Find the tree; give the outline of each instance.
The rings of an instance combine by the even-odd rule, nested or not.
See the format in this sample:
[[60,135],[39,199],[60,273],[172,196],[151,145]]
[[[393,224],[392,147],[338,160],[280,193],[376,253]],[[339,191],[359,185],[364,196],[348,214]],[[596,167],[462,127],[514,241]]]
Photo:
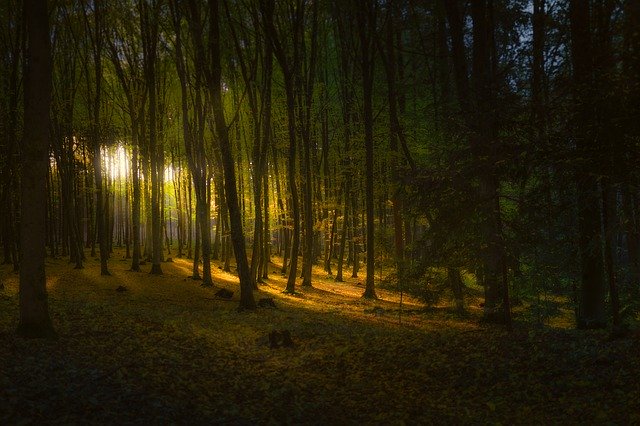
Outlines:
[[21,8],[17,6],[22,1],[6,2],[6,8],[3,15],[7,24],[1,38],[5,59],[0,73],[4,76],[2,87],[3,94],[0,113],[8,116],[2,129],[4,134],[2,141],[3,148],[1,153],[4,163],[0,171],[2,186],[1,202],[4,207],[2,213],[2,238],[5,264],[13,264],[14,273],[19,270],[18,245],[16,235],[19,231],[15,219],[17,213],[18,185],[18,177],[19,171],[14,160],[18,151],[19,110],[21,93],[20,89],[22,77],[21,70],[24,52],[22,52],[24,33],[24,25],[17,24],[23,19]]
[[343,2],[335,2],[333,21],[334,19],[337,44],[339,86],[342,127],[344,142],[344,150],[341,156],[340,168],[342,180],[338,198],[342,203],[342,228],[341,228],[335,282],[343,282],[343,272],[345,252],[347,241],[347,231],[349,227],[349,199],[355,199],[356,192],[353,187],[355,165],[350,160],[352,147],[351,140],[353,107],[355,95],[354,91],[356,75],[355,66],[355,59],[352,54],[355,40],[355,30],[349,24],[353,16],[352,7],[344,7]]
[[236,184],[234,164],[223,107],[222,96],[220,37],[220,13],[218,0],[209,0],[210,38],[211,66],[211,78],[209,88],[211,96],[213,114],[215,125],[216,134],[218,138],[224,172],[225,193],[231,226],[231,235],[240,282],[241,295],[240,300],[240,309],[255,309],[255,301],[253,295],[254,286],[247,259],[241,215],[239,207]]
[[[267,165],[268,153],[272,137],[272,95],[273,53],[271,43],[267,42],[260,36],[250,37],[245,20],[255,27],[259,26],[259,13],[255,4],[248,4],[245,10],[236,10],[235,15],[240,17],[235,21],[231,15],[228,1],[224,1],[226,20],[229,26],[229,33],[233,42],[235,57],[239,64],[240,71],[248,101],[250,116],[253,143],[250,162],[252,174],[252,186],[255,214],[250,273],[254,283],[263,280],[258,270],[263,269],[266,277],[268,258],[268,235],[265,231],[265,225],[268,229],[268,205],[263,210],[262,199],[268,200],[268,193],[262,190],[263,184],[268,185]],[[260,73],[260,64],[262,64],[262,73]]]
[[576,166],[579,245],[582,271],[581,280],[581,297],[578,321],[579,328],[600,328],[606,326],[604,303],[605,291],[602,248],[600,193],[598,179],[594,173],[596,161],[599,161],[598,150],[598,142],[591,127],[594,119],[592,111],[594,105],[593,92],[593,59],[591,55],[592,44],[590,28],[590,6],[588,2],[572,0],[569,5],[571,33],[571,59],[573,70],[575,120],[574,133],[578,162]]
[[[177,59],[181,84],[184,136],[185,148],[194,183],[196,199],[196,228],[200,231],[196,237],[196,252],[194,258],[193,278],[198,280],[198,243],[202,248],[203,274],[203,286],[212,286],[210,262],[210,181],[207,166],[207,158],[204,141],[207,109],[206,104],[202,98],[204,90],[208,90],[208,80],[211,74],[210,67],[206,60],[204,41],[203,24],[199,7],[195,1],[188,1],[189,25],[194,52],[194,71],[195,75],[193,100],[194,106],[194,115],[193,124],[188,128],[184,127],[188,125],[188,109],[186,95],[187,82],[186,71],[187,67],[181,54]],[[176,49],[181,41],[176,39]],[[175,7],[176,13],[179,13],[179,8]]]
[[[141,198],[139,163],[141,128],[142,117],[147,93],[144,86],[140,61],[140,51],[139,40],[141,36],[138,32],[134,22],[129,22],[121,16],[116,15],[121,19],[122,26],[118,28],[113,28],[113,38],[108,38],[110,58],[125,96],[130,119],[132,152],[131,161],[132,178],[131,225],[132,243],[133,247],[131,261],[131,271],[140,272],[141,249],[140,238]],[[117,5],[121,8],[125,8],[126,3]]]
[[[312,145],[311,134],[313,90],[315,81],[318,44],[318,2],[312,2],[310,45],[309,58],[303,57],[303,65],[296,86],[296,90],[298,97],[298,119],[303,149],[302,167],[304,176],[303,195],[303,221],[304,235],[302,273],[302,286],[310,287],[312,283],[313,245],[314,241],[314,233],[312,167],[311,155]],[[307,52],[304,43],[304,37],[302,37],[303,44],[302,53]],[[301,13],[304,20],[304,9]],[[304,7],[304,2],[300,5]]]
[[296,179],[297,136],[295,106],[296,99],[295,92],[295,83],[299,76],[299,70],[301,58],[300,46],[303,29],[304,15],[303,1],[299,0],[287,5],[288,19],[291,23],[290,34],[292,43],[290,55],[285,49],[289,46],[284,44],[285,36],[279,32],[274,24],[274,12],[275,4],[274,0],[261,0],[261,14],[267,38],[272,45],[274,54],[283,74],[286,100],[287,124],[287,131],[289,143],[287,162],[287,169],[288,173],[287,180],[291,201],[293,228],[290,268],[285,292],[294,293],[297,274],[298,253],[300,244],[300,217],[299,200]]
[[163,145],[158,144],[157,128],[157,95],[156,72],[158,33],[159,23],[158,24],[159,5],[157,1],[152,1],[149,6],[146,0],[142,0],[140,4],[140,12],[144,67],[144,74],[149,103],[148,115],[149,119],[149,144],[151,192],[151,218],[152,222],[151,231],[152,261],[151,274],[162,275],[161,263],[162,259],[162,238],[160,218],[160,182],[162,178],[160,174],[164,174],[163,165],[158,159],[163,157],[160,153]]
[[[103,194],[102,146],[101,109],[103,70],[102,61],[104,42],[104,15],[102,0],[95,0],[91,11],[88,4],[83,3],[83,10],[85,22],[85,27],[90,39],[90,54],[93,61],[94,88],[87,84],[87,96],[90,112],[90,132],[92,144],[93,163],[95,184],[95,220],[100,251],[101,275],[109,276],[108,263],[109,252],[106,232],[108,218],[106,214],[104,192]],[[85,72],[89,76],[88,59],[85,63]],[[94,22],[90,22],[90,13]]]
[[359,3],[355,4],[357,22],[359,30],[360,50],[360,63],[362,75],[363,103],[363,117],[365,134],[364,138],[365,150],[365,188],[366,216],[367,221],[366,228],[367,272],[365,290],[363,297],[373,299],[377,298],[374,282],[375,264],[374,247],[374,159],[373,122],[373,108],[372,104],[374,73],[374,47],[373,43],[376,29],[376,9],[374,1],[368,0],[363,5]]
[[444,1],[450,33],[458,102],[465,124],[471,152],[476,169],[475,176],[478,182],[477,197],[477,212],[480,217],[480,275],[485,291],[484,318],[490,322],[509,324],[511,320],[509,303],[506,260],[503,236],[499,189],[500,185],[500,176],[496,167],[498,129],[497,124],[496,71],[498,58],[496,56],[493,14],[493,2],[482,0],[471,3],[471,15],[473,23],[473,36],[471,78],[469,79],[466,61],[463,26],[463,21],[457,2]]
[[27,39],[24,100],[25,105],[21,163],[21,211],[20,234],[20,320],[17,332],[22,337],[51,337],[55,335],[49,314],[46,286],[45,260],[47,179],[47,167],[49,159],[49,131],[52,82],[52,65],[47,4],[47,0],[25,0],[23,4]]
[[[72,23],[73,19],[72,12],[65,6],[60,7],[62,18],[56,29],[54,53],[57,59],[53,74],[57,79],[53,83],[55,96],[52,102],[52,145],[55,159],[60,179],[63,228],[68,237],[70,260],[75,263],[75,269],[82,269],[85,258],[80,223],[77,216],[78,208],[74,188],[77,184],[77,174],[76,163],[74,158],[76,145],[74,141],[74,109],[79,83],[77,57],[71,48],[76,40]],[[67,241],[63,241],[63,255],[66,248]]]

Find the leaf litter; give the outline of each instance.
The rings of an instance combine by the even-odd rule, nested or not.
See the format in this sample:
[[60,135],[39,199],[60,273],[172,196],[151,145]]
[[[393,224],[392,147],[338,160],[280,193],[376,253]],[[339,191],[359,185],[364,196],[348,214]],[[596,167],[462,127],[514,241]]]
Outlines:
[[[640,341],[637,334],[627,339],[609,340],[605,331],[580,331],[557,327],[536,328],[526,323],[516,324],[513,331],[482,325],[473,303],[466,318],[455,317],[448,308],[428,309],[407,297],[401,310],[396,292],[377,290],[381,300],[363,301],[357,278],[338,284],[316,269],[313,288],[299,287],[297,295],[282,295],[285,279],[276,273],[254,295],[274,302],[253,312],[237,312],[238,277],[214,268],[214,288],[203,288],[190,279],[190,263],[182,258],[163,265],[164,276],[128,272],[126,262],[112,262],[112,277],[99,276],[99,263],[90,259],[85,270],[73,270],[63,259],[49,259],[47,269],[51,316],[59,336],[58,340],[26,340],[15,337],[18,314],[18,277],[5,265],[0,271],[5,288],[0,293],[0,424],[128,423],[231,424],[294,423],[298,424],[511,423],[640,423]],[[234,292],[231,303],[213,296],[221,288]],[[272,348],[268,336],[276,331],[280,343]],[[284,331],[290,334],[293,346],[281,344]]]

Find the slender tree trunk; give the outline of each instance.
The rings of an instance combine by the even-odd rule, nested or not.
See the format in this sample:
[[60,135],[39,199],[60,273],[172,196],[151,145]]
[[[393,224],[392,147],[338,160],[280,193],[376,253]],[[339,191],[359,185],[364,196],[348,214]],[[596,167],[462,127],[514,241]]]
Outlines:
[[376,299],[374,280],[375,266],[374,241],[374,158],[373,123],[373,93],[374,59],[373,39],[376,29],[376,13],[373,1],[368,0],[359,6],[356,14],[358,26],[361,51],[360,62],[362,75],[364,136],[365,150],[365,193],[366,215],[366,278],[363,298]]
[[363,240],[358,217],[361,212],[357,196],[352,188],[351,218],[350,249],[352,268],[352,273],[351,278],[357,278],[360,268],[360,244]]
[[343,221],[341,231],[340,241],[339,246],[337,264],[337,271],[335,279],[336,282],[343,282],[343,268],[345,251],[347,236],[347,230],[349,225],[348,210],[347,196],[345,190],[345,199],[343,211]]
[[97,237],[99,245],[100,253],[101,275],[107,276],[111,275],[108,269],[108,261],[109,253],[107,237],[107,213],[105,207],[103,189],[103,177],[101,151],[101,130],[100,115],[102,84],[102,67],[103,17],[102,4],[101,0],[94,1],[94,44],[93,48],[95,72],[95,90],[92,108],[92,118],[93,160],[95,187],[95,194],[96,204],[95,209],[96,219]]
[[399,123],[397,107],[397,96],[396,73],[397,60],[396,49],[394,45],[395,39],[395,29],[394,25],[395,13],[392,1],[388,6],[387,14],[386,49],[386,58],[383,57],[386,70],[387,80],[387,96],[389,108],[389,131],[391,156],[389,165],[392,182],[391,187],[391,195],[392,211],[394,230],[394,241],[395,257],[397,272],[399,279],[403,279],[404,242],[402,214],[402,200],[400,194],[401,185],[399,185],[398,160],[398,141],[400,137],[401,129]]
[[313,193],[311,149],[311,112],[316,68],[318,19],[318,3],[313,1],[312,6],[310,45],[310,57],[308,66],[302,68],[307,72],[298,78],[298,92],[300,99],[298,104],[303,149],[303,174],[304,178],[303,203],[304,213],[303,217],[304,227],[304,238],[302,276],[302,286],[307,287],[312,286],[312,274],[314,234]]
[[297,3],[294,12],[294,16],[291,24],[292,28],[293,58],[287,58],[281,44],[282,40],[278,35],[273,20],[274,6],[274,0],[268,0],[261,4],[261,11],[264,21],[266,34],[274,49],[274,54],[283,72],[286,99],[287,125],[289,144],[287,164],[289,196],[290,194],[293,225],[291,244],[289,272],[285,293],[294,293],[297,274],[297,266],[300,242],[300,215],[298,191],[296,180],[296,170],[297,144],[295,104],[296,100],[295,89],[295,79],[299,77],[300,55],[300,41],[303,23],[303,7],[302,3]]
[[192,274],[191,278],[194,280],[202,280],[199,270],[200,258],[200,246],[201,240],[200,221],[197,216],[194,222],[195,224],[195,238],[193,259],[192,270]]
[[151,214],[151,260],[152,264],[150,273],[156,275],[162,275],[161,261],[163,257],[162,252],[162,238],[160,205],[161,201],[161,176],[163,165],[159,163],[159,152],[162,147],[158,145],[156,64],[158,36],[158,14],[156,2],[152,0],[152,4],[142,3],[141,20],[141,26],[144,62],[144,74],[149,102],[148,115],[149,149],[151,192],[151,203],[149,207]]
[[140,236],[140,226],[141,210],[140,206],[141,194],[140,186],[139,163],[138,155],[139,151],[139,140],[138,136],[137,123],[132,133],[136,135],[133,142],[131,162],[132,184],[132,250],[131,271],[140,272],[141,247]]
[[269,202],[269,188],[268,181],[269,177],[266,172],[263,176],[263,196],[265,217],[264,218],[263,249],[264,265],[263,270],[262,279],[267,279],[269,272],[269,265],[271,262],[271,236],[270,225]]
[[453,293],[456,305],[456,309],[458,312],[460,314],[464,312],[464,305],[463,290],[464,286],[459,268],[451,267],[447,267],[448,280],[450,285]]
[[253,295],[254,286],[248,264],[241,216],[238,199],[233,158],[226,121],[224,115],[221,92],[222,88],[221,73],[219,14],[218,0],[209,0],[209,14],[211,28],[210,41],[211,64],[212,78],[210,86],[213,113],[216,131],[218,137],[224,172],[225,195],[228,209],[231,228],[231,236],[235,254],[237,268],[240,279],[240,309],[255,309],[255,301]]

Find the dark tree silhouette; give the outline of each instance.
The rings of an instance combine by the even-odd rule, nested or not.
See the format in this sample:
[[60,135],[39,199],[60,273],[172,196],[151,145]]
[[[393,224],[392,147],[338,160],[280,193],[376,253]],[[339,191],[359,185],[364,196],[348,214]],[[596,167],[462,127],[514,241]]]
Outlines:
[[27,41],[24,100],[25,104],[22,149],[20,246],[20,320],[17,332],[22,337],[50,337],[55,335],[49,314],[46,287],[45,264],[47,182],[47,170],[49,158],[49,133],[52,80],[52,66],[47,5],[47,0],[25,0],[24,7]]

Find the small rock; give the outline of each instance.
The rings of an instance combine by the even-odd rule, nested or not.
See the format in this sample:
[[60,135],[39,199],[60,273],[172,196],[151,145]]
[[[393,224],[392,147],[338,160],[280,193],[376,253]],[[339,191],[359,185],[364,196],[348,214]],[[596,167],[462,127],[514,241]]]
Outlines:
[[274,298],[260,298],[258,301],[257,306],[263,308],[276,308],[276,305],[273,299]]
[[294,346],[291,336],[290,332],[287,330],[277,331],[279,330],[273,330],[269,335],[269,343],[271,349],[276,349],[280,347],[287,347],[289,348]]
[[127,288],[121,285],[116,288],[117,293],[118,292],[124,292],[128,290]]
[[233,292],[229,290],[222,288],[215,293],[215,297],[216,296],[223,299],[231,299],[233,296]]

